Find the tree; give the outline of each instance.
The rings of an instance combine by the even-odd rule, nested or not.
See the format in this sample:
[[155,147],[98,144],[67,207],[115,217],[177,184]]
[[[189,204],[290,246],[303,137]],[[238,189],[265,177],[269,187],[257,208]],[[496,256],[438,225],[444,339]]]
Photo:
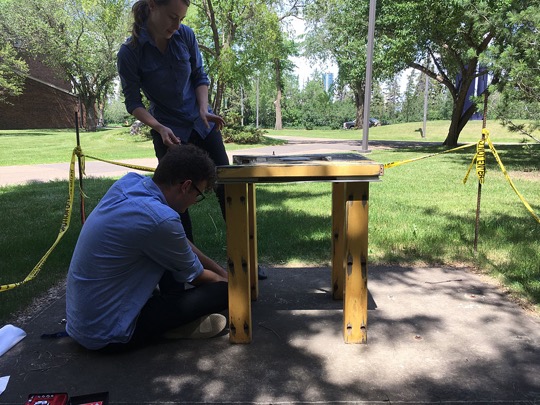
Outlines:
[[387,116],[386,112],[384,96],[383,90],[380,83],[378,81],[374,81],[373,86],[371,105],[371,116],[375,118],[382,120],[387,120]]
[[[509,82],[501,81],[503,71],[516,71],[512,66],[515,61],[501,59],[502,51],[510,46],[524,52],[525,42],[517,42],[513,38],[516,32],[524,31],[537,37],[539,28],[537,22],[532,24],[525,17],[539,12],[537,2],[486,0],[455,0],[444,2],[398,0],[383,2],[378,22],[381,35],[380,39],[387,47],[387,63],[397,64],[406,61],[407,65],[426,74],[431,78],[446,87],[453,101],[451,123],[444,145],[456,146],[461,131],[478,108],[475,100],[470,100],[469,90],[477,77],[489,74],[491,84],[503,87]],[[538,47],[534,47],[535,58],[528,59],[538,68]],[[434,68],[426,68],[424,62],[427,51]],[[500,68],[495,67],[501,62]]]
[[404,121],[409,122],[420,121],[423,108],[423,98],[421,101],[418,96],[420,92],[419,85],[419,76],[413,71],[411,71],[408,76],[405,90],[404,97],[402,112],[404,116]]
[[[498,117],[512,130],[527,136],[540,143],[540,139],[536,138],[532,133],[540,128],[540,76],[539,72],[540,48],[538,32],[540,27],[540,5],[536,2],[523,10],[511,12],[508,16],[509,23],[504,25],[507,40],[496,43],[494,54],[496,54],[496,60],[494,64],[494,70],[500,78],[500,84],[499,89],[502,94],[498,107]],[[535,120],[532,124],[527,125],[514,123],[511,118],[521,118]]]
[[386,105],[386,112],[388,120],[394,122],[398,122],[400,117],[402,116],[402,99],[400,91],[400,86],[396,76],[390,80],[386,81],[386,89],[385,93]]
[[[405,66],[416,69],[447,88],[453,102],[450,128],[444,143],[449,146],[456,145],[462,129],[478,108],[475,98],[471,100],[469,92],[478,76],[489,75],[491,85],[498,85],[499,90],[513,82],[515,86],[518,76],[531,82],[538,78],[539,48],[537,42],[539,27],[538,17],[540,13],[538,1],[530,2],[519,0],[455,0],[440,2],[433,2],[429,0],[378,0],[373,71],[374,79],[386,80]],[[355,93],[358,120],[362,117],[367,27],[367,1],[345,0],[314,0],[307,13],[310,28],[307,38],[307,48],[309,53],[320,58],[331,58],[337,62],[339,70],[339,80],[350,85]],[[425,67],[426,53],[431,63],[432,68]],[[482,94],[491,90],[487,86]]]
[[[276,88],[276,106],[279,117],[282,88],[282,80],[280,76],[284,70],[292,68],[288,61],[288,56],[295,51],[294,45],[286,33],[282,31],[281,20],[298,12],[296,2],[288,5],[287,1],[259,0],[254,2],[249,0],[203,0],[195,4],[195,11],[188,16],[187,22],[196,32],[210,78],[213,97],[211,103],[215,112],[219,113],[222,108],[228,89],[250,88],[250,80],[270,64],[273,70],[272,74]],[[286,10],[280,15],[279,10]]]
[[0,103],[7,102],[8,98],[20,95],[22,93],[24,84],[25,76],[28,72],[28,68],[25,62],[19,58],[15,49],[12,45],[0,37]]
[[129,0],[73,0],[69,1],[57,0],[29,0],[24,2],[9,2],[2,12],[8,16],[4,21],[4,27],[12,39],[21,45],[20,49],[30,56],[42,58],[45,63],[61,71],[72,84],[85,108],[87,131],[95,131],[97,124],[96,106],[105,104],[105,99],[112,87],[113,81],[117,75],[116,68],[116,54],[121,44],[128,35],[128,26]]
[[326,112],[330,109],[331,100],[329,95],[325,90],[322,80],[322,76],[320,72],[314,72],[311,79],[306,84],[302,92],[301,102],[303,117],[303,123],[306,129],[311,129],[328,125]]
[[[366,60],[366,52],[368,25],[369,1],[345,0],[314,0],[306,9],[307,31],[305,45],[307,54],[314,58],[334,61],[338,67],[338,81],[343,85],[348,85],[353,92],[356,106],[356,117],[357,123],[363,123],[363,116],[365,92]],[[391,78],[404,67],[405,63],[387,64],[385,55],[386,51],[382,43],[375,42],[373,62],[373,78],[382,80]]]

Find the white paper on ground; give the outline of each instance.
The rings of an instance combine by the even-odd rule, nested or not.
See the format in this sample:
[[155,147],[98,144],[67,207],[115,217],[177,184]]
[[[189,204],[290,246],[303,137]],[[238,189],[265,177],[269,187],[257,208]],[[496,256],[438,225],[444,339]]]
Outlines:
[[0,377],[0,395],[4,392],[7,386],[10,376],[3,376],[5,377]]
[[15,345],[26,336],[26,332],[19,328],[9,324],[1,328],[0,329],[0,357]]

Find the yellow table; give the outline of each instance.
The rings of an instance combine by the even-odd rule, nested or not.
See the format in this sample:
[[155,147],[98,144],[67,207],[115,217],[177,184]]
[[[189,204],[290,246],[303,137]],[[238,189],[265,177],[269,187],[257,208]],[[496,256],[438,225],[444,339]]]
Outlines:
[[368,299],[367,284],[368,219],[369,182],[378,181],[383,173],[383,165],[372,161],[360,155],[313,155],[278,157],[274,156],[232,157],[239,165],[221,166],[217,168],[218,182],[225,185],[227,245],[227,264],[229,275],[229,309],[230,343],[250,343],[252,339],[251,301],[256,300],[258,295],[256,202],[255,183],[322,181],[332,183],[332,277],[333,299],[344,299],[343,335],[346,343],[367,343],[367,305]]

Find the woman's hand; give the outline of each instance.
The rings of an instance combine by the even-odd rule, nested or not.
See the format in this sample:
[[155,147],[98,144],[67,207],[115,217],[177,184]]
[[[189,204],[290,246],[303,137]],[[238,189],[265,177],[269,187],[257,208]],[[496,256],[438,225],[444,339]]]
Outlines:
[[156,129],[159,133],[165,146],[168,147],[180,143],[179,139],[178,139],[170,128],[163,126],[160,127]]
[[221,130],[225,125],[225,123],[224,119],[220,116],[214,114],[203,110],[200,114],[201,118],[203,122],[208,129],[209,125],[209,121],[215,123],[217,130]]

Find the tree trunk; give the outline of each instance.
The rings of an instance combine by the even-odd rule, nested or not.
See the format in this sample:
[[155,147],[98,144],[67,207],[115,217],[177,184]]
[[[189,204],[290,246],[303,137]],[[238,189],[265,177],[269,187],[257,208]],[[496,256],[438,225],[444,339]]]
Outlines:
[[218,79],[216,89],[216,94],[214,99],[213,108],[214,114],[219,115],[223,98],[223,97],[225,86],[221,79]]
[[105,125],[105,117],[104,119],[105,114],[104,112],[105,108],[105,104],[102,102],[99,103],[97,122],[97,126],[100,127],[104,127]]
[[454,98],[453,108],[451,122],[446,139],[442,144],[449,147],[453,147],[457,146],[459,136],[464,127],[477,109],[477,105],[473,102],[467,110],[463,111],[467,100],[469,87],[471,86],[472,80],[465,80],[462,84]]
[[470,60],[465,69],[462,70],[461,77],[461,83],[459,80],[456,84],[456,88],[453,89],[453,108],[451,122],[447,137],[443,143],[443,145],[450,147],[456,147],[461,132],[464,127],[477,109],[477,105],[473,102],[464,112],[464,108],[470,96],[469,90],[476,77],[475,74],[477,66],[477,61],[473,60]]
[[275,130],[282,130],[282,119],[281,100],[282,96],[281,75],[281,70],[280,61],[276,59],[275,64],[275,74],[277,97],[276,95],[275,106],[276,115],[275,120]]
[[95,98],[83,98],[82,101],[84,107],[86,120],[86,131],[91,132],[96,132],[97,128],[96,100]]
[[365,93],[365,83],[361,82],[356,84],[353,90],[355,100],[356,112],[356,128],[361,129],[363,128],[364,103]]
[[476,111],[477,107],[475,103],[462,114],[462,108],[458,109],[454,108],[451,122],[447,137],[443,143],[444,146],[453,147],[457,146],[459,136],[464,127],[468,122],[472,116]]

